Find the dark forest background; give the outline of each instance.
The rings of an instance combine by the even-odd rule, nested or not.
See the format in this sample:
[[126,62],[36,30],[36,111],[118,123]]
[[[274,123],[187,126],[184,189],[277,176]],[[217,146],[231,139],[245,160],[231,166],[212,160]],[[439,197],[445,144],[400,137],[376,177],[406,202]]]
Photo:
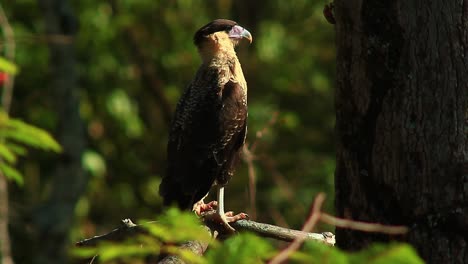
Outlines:
[[[9,181],[10,225],[13,254],[19,263],[32,263],[35,255],[45,252],[40,242],[49,239],[45,235],[57,226],[70,233],[60,251],[65,251],[80,239],[109,231],[123,218],[152,219],[162,212],[161,200],[157,193],[161,177],[164,173],[168,123],[179,97],[201,63],[192,41],[193,34],[199,27],[216,18],[231,18],[253,33],[253,44],[242,43],[237,51],[249,86],[249,127],[247,141],[251,155],[241,165],[226,191],[226,207],[230,210],[246,212],[255,220],[298,229],[307,217],[310,205],[318,192],[327,192],[326,211],[333,213],[334,132],[334,108],[333,97],[335,60],[334,29],[323,17],[322,11],[326,1],[297,0],[293,1],[190,1],[184,0],[162,1],[141,0],[75,1],[60,1],[6,0],[1,4],[15,33],[16,55],[14,63],[18,66],[10,115],[49,131],[64,147],[64,153],[58,154],[31,149],[28,156],[17,163],[17,169],[23,173],[24,186]],[[66,166],[78,160],[80,167]],[[70,221],[60,222],[62,213]],[[322,226],[322,230],[333,231],[332,227]]]

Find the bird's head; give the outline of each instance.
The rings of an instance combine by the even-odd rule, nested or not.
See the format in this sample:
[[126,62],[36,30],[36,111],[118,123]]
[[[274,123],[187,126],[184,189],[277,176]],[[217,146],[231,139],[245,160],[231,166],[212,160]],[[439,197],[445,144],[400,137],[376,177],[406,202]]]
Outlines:
[[249,31],[240,26],[235,22],[230,20],[224,19],[217,19],[213,21],[202,27],[195,33],[194,38],[194,43],[198,48],[202,55],[211,56],[215,55],[221,52],[234,52],[234,48],[241,40],[245,38],[251,43],[252,41],[252,36]]

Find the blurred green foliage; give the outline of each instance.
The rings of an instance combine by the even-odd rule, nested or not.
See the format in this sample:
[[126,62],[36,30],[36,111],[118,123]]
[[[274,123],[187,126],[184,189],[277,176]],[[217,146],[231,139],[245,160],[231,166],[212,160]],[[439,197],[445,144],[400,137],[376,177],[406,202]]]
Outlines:
[[[265,1],[230,0],[214,1],[173,0],[169,1],[133,0],[73,0],[72,4],[79,23],[79,30],[74,42],[79,80],[80,112],[87,128],[87,150],[82,158],[83,166],[92,176],[85,194],[80,199],[75,209],[76,220],[71,229],[70,244],[79,239],[108,231],[119,218],[152,218],[163,210],[157,191],[161,176],[165,173],[165,161],[168,126],[160,100],[165,100],[173,110],[178,99],[201,63],[192,41],[193,34],[199,27],[216,18],[231,18],[253,33],[254,41],[250,46],[242,42],[237,51],[249,86],[249,127],[247,143],[255,146],[256,207],[250,204],[248,183],[249,175],[245,163],[241,164],[226,191],[226,208],[237,212],[242,211],[256,216],[256,220],[288,227],[299,228],[307,217],[309,207],[317,193],[323,191],[329,195],[324,209],[333,212],[334,130],[333,92],[334,80],[334,28],[321,16],[325,0]],[[16,78],[12,115],[54,133],[58,130],[59,113],[54,109],[56,93],[52,90],[48,43],[60,44],[60,36],[47,36],[44,26],[44,16],[35,0],[17,0],[4,3],[4,8],[15,31],[17,64],[21,69]],[[20,160],[17,166],[24,172],[25,188],[15,188],[11,191],[13,232],[15,248],[23,248],[31,241],[20,227],[26,225],[30,211],[44,201],[51,188],[51,169],[57,157],[32,151],[34,159]],[[140,63],[139,53],[147,60],[152,71],[153,85],[145,81],[144,72],[147,66]],[[319,226],[320,230],[333,231],[331,226]],[[23,257],[26,264],[29,258],[19,251],[14,253]],[[155,89],[162,91],[164,98],[156,96]]]
[[[231,237],[221,243],[211,239],[207,230],[203,228],[193,213],[181,212],[175,209],[170,209],[155,221],[150,223],[143,221],[141,227],[149,231],[149,234],[140,234],[120,243],[101,242],[95,247],[86,247],[75,249],[73,254],[80,258],[90,259],[97,256],[100,263],[118,263],[123,260],[127,263],[145,263],[144,260],[150,255],[157,256],[161,253],[176,255],[188,263],[223,263],[227,264],[248,263],[263,263],[276,256],[279,252],[268,239],[259,237],[249,233],[241,233]],[[420,264],[424,263],[418,256],[415,250],[407,244],[391,244],[387,245],[377,244],[359,252],[353,253],[346,253],[335,247],[312,241],[307,241],[299,250],[291,253],[288,263],[307,263],[312,264],[317,263],[324,264],[328,263],[339,264],[359,264],[363,263],[374,264]],[[180,248],[176,245],[191,240],[203,241],[210,244],[205,256],[199,256],[185,249]]]
[[14,75],[18,73],[18,69],[16,65],[13,63],[0,56],[0,71],[2,71],[6,73]]
[[32,147],[44,150],[50,150],[56,152],[61,152],[61,147],[49,134],[49,133],[41,129],[28,124],[20,120],[11,118],[0,108],[0,170],[4,176],[14,181],[19,185],[23,185],[24,181],[23,176],[15,167],[17,161],[19,156],[27,156],[27,149],[24,147]]

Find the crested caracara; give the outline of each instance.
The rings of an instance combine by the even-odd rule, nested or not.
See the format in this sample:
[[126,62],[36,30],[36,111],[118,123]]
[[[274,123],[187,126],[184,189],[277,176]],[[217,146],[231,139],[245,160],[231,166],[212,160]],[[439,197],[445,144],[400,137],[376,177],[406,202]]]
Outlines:
[[185,91],[179,101],[171,125],[167,150],[167,172],[160,185],[159,191],[165,205],[175,204],[182,209],[193,210],[199,213],[207,206],[215,205],[215,201],[206,205],[202,202],[213,185],[217,187],[217,213],[224,225],[233,231],[227,222],[245,218],[245,213],[234,216],[230,213],[224,214],[224,188],[233,174],[246,136],[247,124],[247,86],[240,63],[236,55],[235,48],[241,39],[245,38],[252,42],[252,37],[250,33],[232,20],[217,19],[199,29],[194,36],[194,42],[202,59],[202,63],[194,78]]

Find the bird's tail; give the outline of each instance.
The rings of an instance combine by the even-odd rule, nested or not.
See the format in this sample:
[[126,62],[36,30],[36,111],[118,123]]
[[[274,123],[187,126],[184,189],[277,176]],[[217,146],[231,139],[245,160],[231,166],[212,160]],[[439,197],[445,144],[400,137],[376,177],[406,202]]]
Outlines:
[[168,178],[163,178],[163,179],[159,187],[159,194],[163,199],[163,206],[176,206],[182,210],[192,210],[193,202],[193,196],[185,195],[180,188],[180,184],[172,181]]

